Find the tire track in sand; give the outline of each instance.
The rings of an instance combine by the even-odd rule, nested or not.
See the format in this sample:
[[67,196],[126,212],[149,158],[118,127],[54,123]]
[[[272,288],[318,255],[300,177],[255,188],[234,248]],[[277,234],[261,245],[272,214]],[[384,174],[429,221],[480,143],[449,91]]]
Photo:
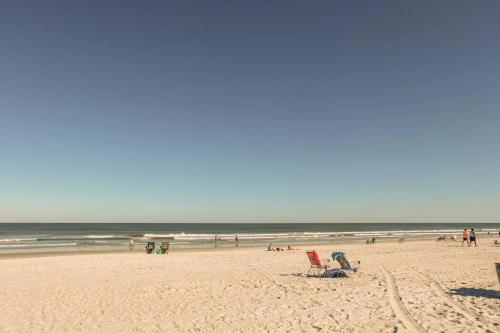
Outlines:
[[392,275],[381,265],[381,269],[385,276],[387,287],[390,305],[397,317],[403,324],[408,331],[413,332],[425,333],[427,331],[417,323],[406,309],[397,290],[396,284]]
[[414,268],[410,266],[406,265],[406,266],[423,280],[428,283],[431,288],[437,296],[447,304],[451,305],[455,311],[459,313],[464,317],[473,322],[477,324],[475,327],[487,326],[486,327],[494,330],[498,328],[489,320],[483,316],[468,309],[450,296],[447,293],[440,284],[430,277]]

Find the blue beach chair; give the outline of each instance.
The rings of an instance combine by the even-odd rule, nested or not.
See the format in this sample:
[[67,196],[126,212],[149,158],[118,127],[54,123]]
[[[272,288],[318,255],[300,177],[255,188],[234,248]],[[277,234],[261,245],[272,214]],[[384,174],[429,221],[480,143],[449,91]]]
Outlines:
[[357,268],[352,266],[349,262],[345,253],[341,252],[333,252],[331,256],[333,260],[338,262],[340,264],[340,268],[335,268],[329,269],[325,271],[323,276],[326,277],[347,277],[349,274],[349,272],[356,272]]
[[357,267],[353,267],[349,262],[345,253],[343,252],[332,252],[332,254],[331,255],[333,260],[338,262],[340,265],[342,270],[356,272],[358,268]]

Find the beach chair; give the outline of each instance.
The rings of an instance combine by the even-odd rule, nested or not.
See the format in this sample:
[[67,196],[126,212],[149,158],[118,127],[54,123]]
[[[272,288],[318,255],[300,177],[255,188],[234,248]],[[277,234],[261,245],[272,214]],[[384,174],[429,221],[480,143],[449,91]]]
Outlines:
[[306,275],[310,275],[311,272],[315,273],[314,276],[322,276],[321,271],[325,271],[331,267],[327,264],[322,264],[318,254],[315,250],[310,250],[306,252],[310,262],[310,267]]
[[343,252],[332,252],[331,256],[333,260],[338,262],[340,266],[340,270],[344,271],[348,276],[348,272],[355,272],[359,269],[358,268],[351,265],[348,260],[346,254]]
[[147,244],[145,248],[146,249],[146,253],[148,254],[152,254],[154,252],[155,246],[155,242],[147,242]]
[[161,253],[162,254],[168,254],[169,247],[169,243],[167,242],[162,242],[160,247]]

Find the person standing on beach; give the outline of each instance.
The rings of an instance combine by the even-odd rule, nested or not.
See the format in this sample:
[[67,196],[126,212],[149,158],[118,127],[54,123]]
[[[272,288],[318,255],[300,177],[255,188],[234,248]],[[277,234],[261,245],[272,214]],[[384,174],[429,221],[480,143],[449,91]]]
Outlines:
[[476,238],[475,232],[473,227],[470,232],[470,238],[469,245],[470,247],[473,241],[475,245],[475,247],[477,247]]
[[238,247],[239,247],[239,239],[237,233],[235,236],[235,246]]
[[129,241],[129,250],[133,250],[135,246],[134,245],[134,240],[131,238]]
[[464,242],[465,240],[470,247],[468,236],[467,229],[464,229],[463,233],[463,237],[462,246],[463,246]]
[[216,249],[217,245],[217,235],[215,235],[214,238],[214,246]]

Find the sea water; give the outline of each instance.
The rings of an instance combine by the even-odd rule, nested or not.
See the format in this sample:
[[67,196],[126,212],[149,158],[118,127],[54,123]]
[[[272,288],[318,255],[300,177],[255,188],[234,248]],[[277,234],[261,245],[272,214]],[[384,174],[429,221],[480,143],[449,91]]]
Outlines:
[[[249,246],[286,245],[342,243],[347,241],[352,242],[364,242],[369,238],[375,237],[378,241],[394,239],[434,239],[442,235],[455,235],[460,241],[463,228],[475,228],[478,238],[497,235],[500,229],[500,223],[301,223],[0,223],[0,253],[33,252],[123,250],[128,249],[128,241],[133,238],[137,248],[149,241],[170,241],[170,248],[195,248]],[[237,234],[238,242],[234,241]]]

